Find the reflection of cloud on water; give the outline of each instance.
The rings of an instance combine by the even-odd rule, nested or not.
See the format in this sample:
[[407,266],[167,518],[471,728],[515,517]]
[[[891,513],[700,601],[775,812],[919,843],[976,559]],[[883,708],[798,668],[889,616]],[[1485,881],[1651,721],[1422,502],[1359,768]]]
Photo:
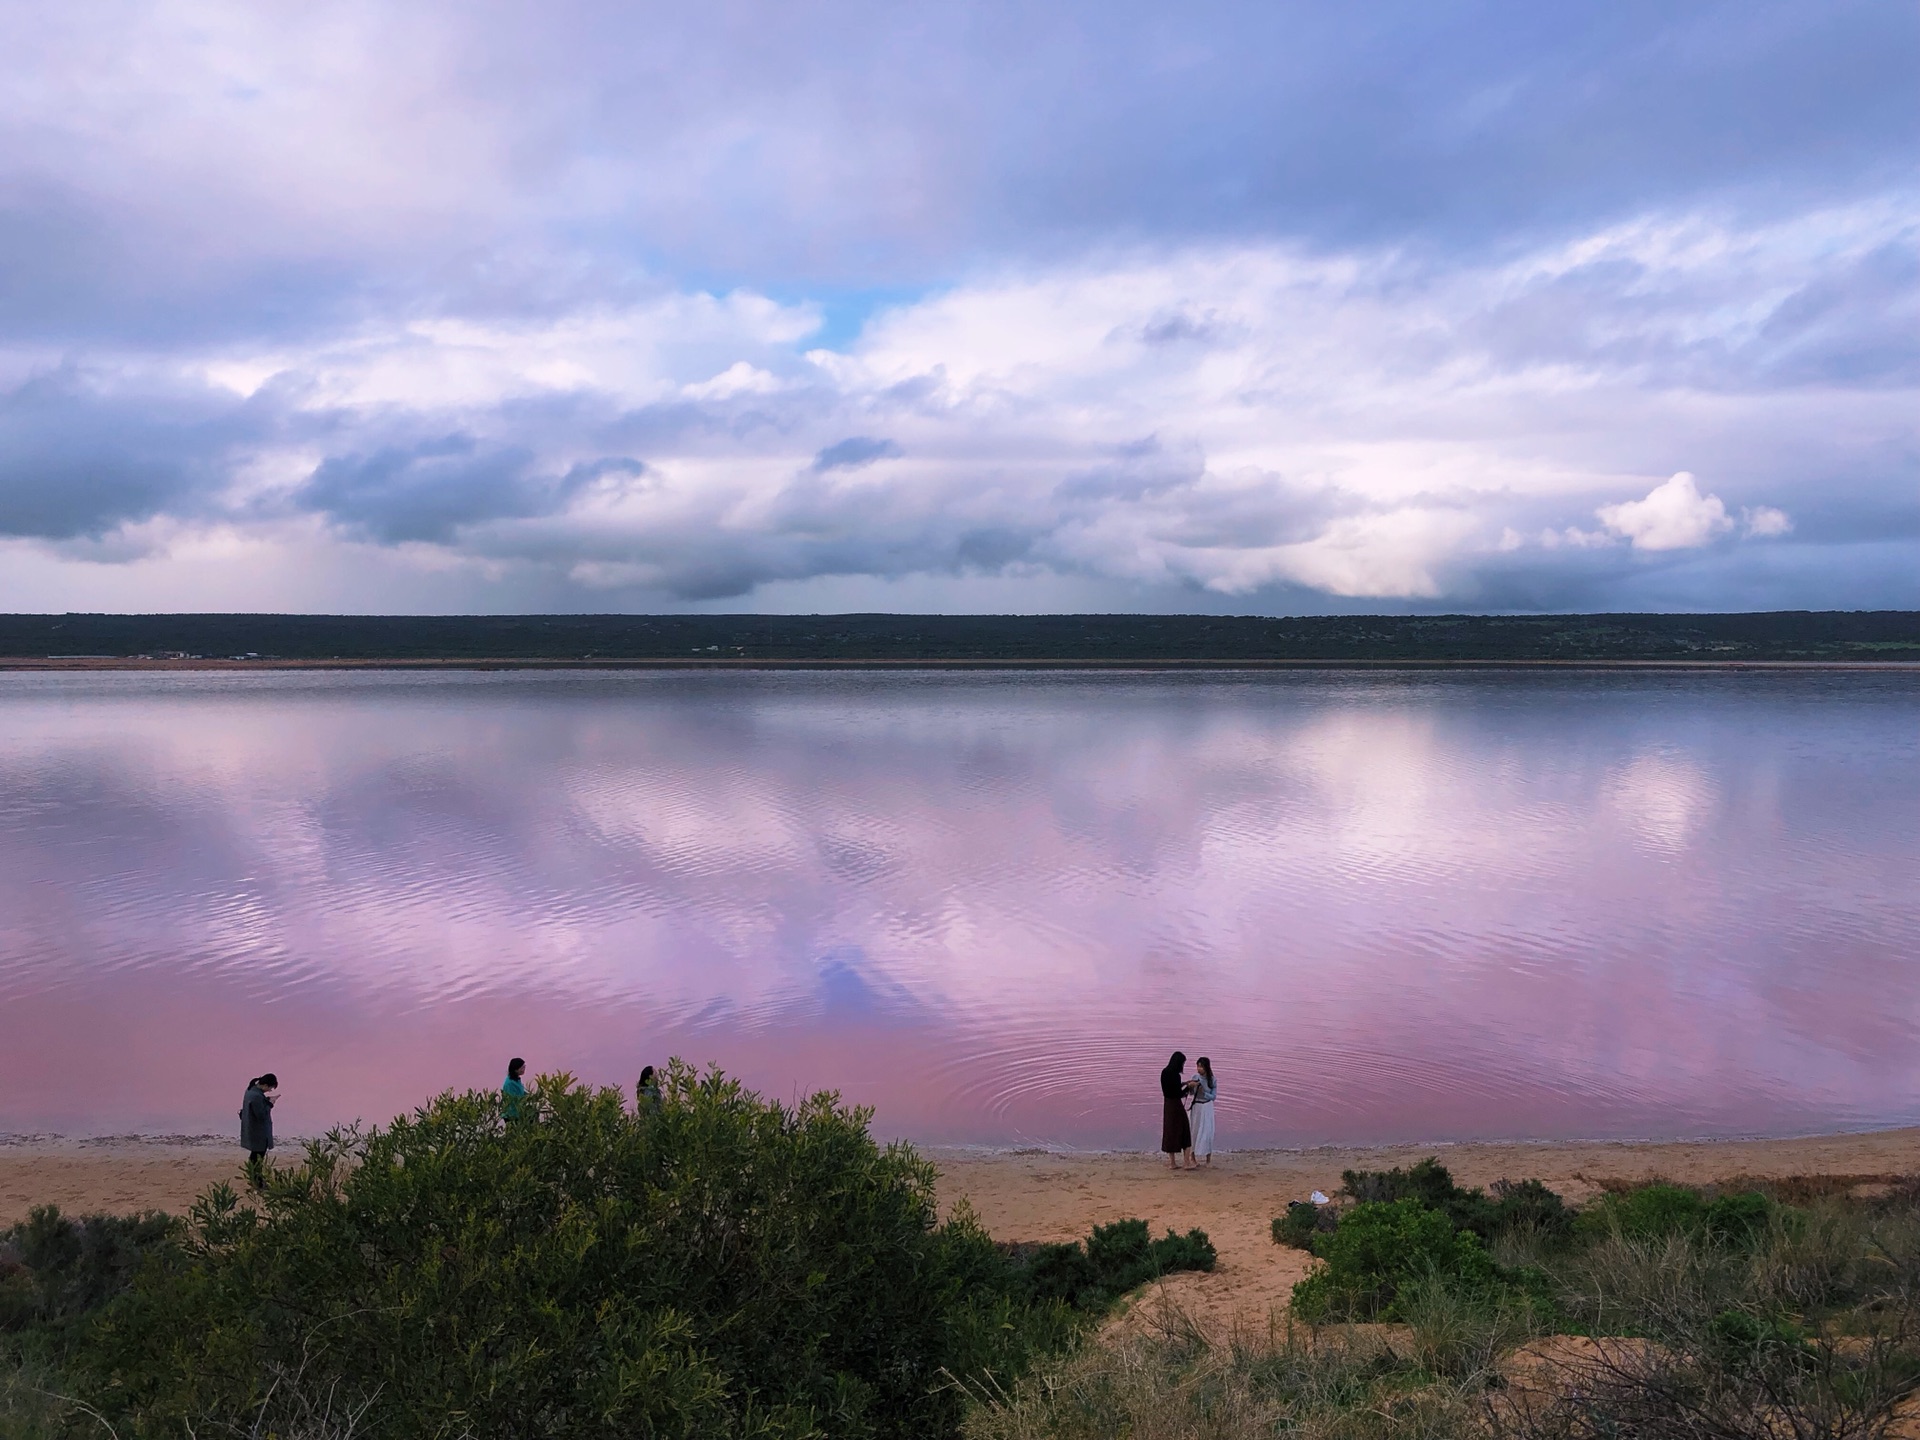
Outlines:
[[864,958],[857,949],[823,960],[815,993],[822,1014],[834,1018],[872,1018],[880,1012],[881,1006],[877,993],[858,967]]
[[1604,795],[1607,806],[1622,819],[1644,845],[1658,852],[1676,853],[1684,849],[1711,816],[1718,800],[1712,782],[1697,764],[1667,751],[1644,752],[1610,774],[1605,784]]
[[[1080,1117],[1130,1113],[1138,1057],[1198,1045],[1232,1068],[1237,1120],[1273,1137],[1429,1115],[1464,1132],[1528,1099],[1530,1117],[1727,1112],[1806,1085],[1843,1107],[1888,1091],[1884,1055],[1912,1034],[1919,999],[1899,968],[1919,937],[1911,907],[1882,880],[1913,860],[1909,815],[1920,811],[1905,713],[1710,688],[1686,702],[1690,729],[1673,739],[1667,682],[1355,678],[755,677],[579,681],[528,676],[508,683],[237,689],[230,683],[115,705],[0,703],[0,986],[61,987],[111,1009],[127,976],[179,975],[238,996],[302,998],[275,1010],[352,1030],[355,1016],[447,1016],[452,1005],[578,1016],[582,1035],[695,1034],[697,1055],[752,1056],[777,1091],[786,1073],[859,1088],[861,1055],[889,1057],[873,1091],[906,1129],[966,1100],[974,1122],[1069,1138]],[[1801,1016],[1870,975],[1886,1024],[1842,1050],[1783,1012],[1781,975]],[[1869,767],[1873,786],[1815,785],[1791,744],[1828,766]],[[1824,865],[1855,877],[1842,901],[1803,883]],[[1717,783],[1758,822],[1715,828]],[[1686,848],[1705,883],[1640,859]]]

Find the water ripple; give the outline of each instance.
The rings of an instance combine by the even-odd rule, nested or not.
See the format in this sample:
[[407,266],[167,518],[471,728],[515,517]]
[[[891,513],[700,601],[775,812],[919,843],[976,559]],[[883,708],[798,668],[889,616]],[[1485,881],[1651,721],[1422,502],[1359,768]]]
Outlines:
[[0,1055],[0,1129],[223,1124],[230,1076],[271,1066],[309,1079],[287,1099],[292,1127],[396,1110],[449,1083],[489,1083],[504,1053],[628,1084],[637,1063],[681,1049],[783,1096],[823,1084],[877,1104],[880,1128],[944,1141],[1151,1145],[1159,1123],[1154,1073],[1174,1045],[1218,1061],[1228,1144],[1513,1135],[1751,1132],[1920,1119],[1920,971],[1920,680],[1626,676],[859,676],[141,677],[0,677],[0,998],[11,1022]]

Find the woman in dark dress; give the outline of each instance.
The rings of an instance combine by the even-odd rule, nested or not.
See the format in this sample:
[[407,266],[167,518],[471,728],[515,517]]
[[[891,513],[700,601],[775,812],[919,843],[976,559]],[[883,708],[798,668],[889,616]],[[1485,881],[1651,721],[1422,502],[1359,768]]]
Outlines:
[[1192,1163],[1191,1146],[1192,1142],[1189,1118],[1183,1103],[1184,1087],[1182,1079],[1186,1056],[1177,1050],[1160,1073],[1160,1084],[1163,1096],[1163,1128],[1161,1149],[1169,1155],[1170,1168],[1181,1168],[1180,1156],[1184,1151],[1188,1164]]

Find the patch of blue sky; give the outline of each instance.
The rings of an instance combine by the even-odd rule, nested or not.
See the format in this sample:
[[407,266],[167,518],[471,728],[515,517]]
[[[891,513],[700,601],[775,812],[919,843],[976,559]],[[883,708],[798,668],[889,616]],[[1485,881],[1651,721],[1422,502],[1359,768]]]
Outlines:
[[813,306],[820,316],[820,327],[805,340],[804,348],[846,352],[852,349],[872,319],[889,310],[913,305],[945,287],[932,284],[912,285],[901,284],[875,287],[838,287],[786,295],[776,291],[770,298]]

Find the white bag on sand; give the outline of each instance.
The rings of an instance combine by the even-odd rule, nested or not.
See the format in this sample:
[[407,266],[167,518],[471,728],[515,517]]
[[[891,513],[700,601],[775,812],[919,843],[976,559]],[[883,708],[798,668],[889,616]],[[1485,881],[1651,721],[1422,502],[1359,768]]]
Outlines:
[[1324,1205],[1329,1203],[1329,1197],[1317,1189],[1310,1194],[1310,1201],[1315,1205]]

